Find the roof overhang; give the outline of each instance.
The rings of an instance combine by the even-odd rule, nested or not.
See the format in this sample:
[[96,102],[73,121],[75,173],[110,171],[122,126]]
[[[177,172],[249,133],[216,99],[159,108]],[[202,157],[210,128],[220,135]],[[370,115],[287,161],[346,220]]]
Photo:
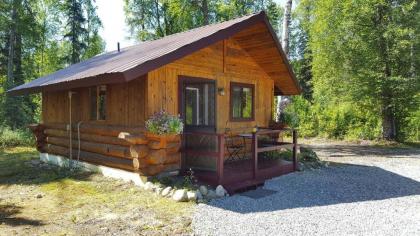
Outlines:
[[[30,86],[31,82],[17,87],[6,92],[11,95],[21,95],[46,91],[66,90],[83,87],[87,87],[101,84],[124,83],[140,77],[151,71],[174,61],[217,42],[228,38],[236,34],[245,29],[258,23],[264,22],[267,27],[272,38],[283,61],[287,68],[287,72],[291,77],[298,92],[293,94],[299,94],[301,90],[291,67],[284,53],[275,33],[264,12],[259,13],[249,16],[244,19],[234,23],[213,33],[206,36],[202,37],[197,40],[179,47],[171,51],[165,52],[165,54],[148,60],[118,72],[103,73],[92,76],[89,76],[60,81],[54,83],[54,78],[45,84],[38,84]],[[276,84],[277,90],[281,90],[281,86]],[[73,68],[78,66],[79,63],[71,66]],[[65,71],[67,68],[60,71]]]

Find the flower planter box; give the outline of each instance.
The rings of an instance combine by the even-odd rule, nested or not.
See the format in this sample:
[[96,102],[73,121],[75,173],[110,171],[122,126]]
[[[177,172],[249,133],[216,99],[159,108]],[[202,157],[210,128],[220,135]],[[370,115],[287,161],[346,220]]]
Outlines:
[[143,157],[140,161],[141,164],[140,173],[150,176],[152,176],[168,171],[179,170],[181,160],[181,156],[179,152],[181,145],[181,135],[160,135],[147,132],[146,131],[145,136],[148,141],[147,145],[150,150],[147,156]]
[[148,144],[149,148],[154,149],[166,149],[172,143],[180,143],[181,141],[181,136],[179,135],[161,135],[155,134],[148,132],[146,132],[145,135],[149,142]]

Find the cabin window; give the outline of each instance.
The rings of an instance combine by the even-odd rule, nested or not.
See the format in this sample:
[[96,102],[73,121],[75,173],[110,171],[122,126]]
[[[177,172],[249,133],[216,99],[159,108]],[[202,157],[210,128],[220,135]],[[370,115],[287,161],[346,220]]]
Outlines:
[[215,87],[213,83],[207,83],[204,82],[200,83],[189,83],[185,85],[185,119],[185,124],[188,126],[201,126],[203,127],[214,126],[215,122],[215,106],[214,108],[215,100]]
[[236,121],[248,121],[254,119],[254,85],[250,84],[236,83],[232,82],[230,85],[230,114],[231,120]]
[[99,86],[91,87],[89,91],[90,95],[90,116],[91,120],[105,120],[106,118],[106,89],[107,91],[106,85],[103,85]]

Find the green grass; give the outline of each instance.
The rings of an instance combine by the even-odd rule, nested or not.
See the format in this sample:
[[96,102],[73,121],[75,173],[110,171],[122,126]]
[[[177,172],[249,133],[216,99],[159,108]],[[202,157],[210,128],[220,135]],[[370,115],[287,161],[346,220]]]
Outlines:
[[28,147],[17,147],[13,148],[0,148],[0,181],[8,177],[15,177],[23,175],[29,172],[25,165],[25,162],[34,159],[38,159],[38,152],[34,148]]
[[[138,214],[138,221],[124,220],[124,225],[109,223],[112,227],[132,227],[132,224],[139,224],[138,228],[144,233],[151,232],[161,232],[161,234],[169,234],[173,231],[184,233],[190,232],[188,220],[183,219],[180,223],[179,217],[189,219],[195,204],[191,203],[177,203],[169,199],[158,196],[151,192],[145,191],[131,184],[118,181],[94,174],[77,172],[50,166],[45,167],[39,166],[33,166],[29,164],[31,160],[39,159],[38,153],[34,148],[23,147],[0,149],[0,195],[5,196],[7,200],[0,200],[0,217],[2,209],[20,209],[15,215],[23,219],[28,219],[42,222],[43,226],[32,228],[34,234],[46,231],[55,233],[62,233],[53,226],[58,224],[63,225],[63,231],[71,235],[79,233],[70,228],[78,225],[82,225],[111,213],[117,215],[118,219]],[[88,234],[97,232],[94,223],[88,223],[91,228],[86,229]],[[18,230],[14,226],[3,230],[12,230]],[[36,195],[40,193],[44,196],[38,199]],[[27,197],[29,201],[22,201],[22,197]],[[25,235],[25,231],[17,231]],[[3,229],[0,223],[0,232]]]

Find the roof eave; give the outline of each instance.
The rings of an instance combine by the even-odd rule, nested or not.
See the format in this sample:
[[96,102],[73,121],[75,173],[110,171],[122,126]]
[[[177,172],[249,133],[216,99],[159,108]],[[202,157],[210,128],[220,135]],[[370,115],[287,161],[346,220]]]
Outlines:
[[6,94],[13,96],[17,96],[48,91],[69,90],[77,88],[88,87],[94,86],[100,84],[105,84],[122,83],[127,81],[123,73],[120,72],[116,73],[108,73],[90,77],[87,77],[75,80],[69,81],[65,81],[58,83],[49,85],[32,87],[19,89],[12,89],[7,91]]

